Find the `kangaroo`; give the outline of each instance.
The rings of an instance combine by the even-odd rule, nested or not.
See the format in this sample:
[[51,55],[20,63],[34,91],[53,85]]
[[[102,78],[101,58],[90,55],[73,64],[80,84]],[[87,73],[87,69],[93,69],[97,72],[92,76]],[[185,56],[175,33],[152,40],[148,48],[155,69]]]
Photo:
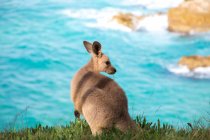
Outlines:
[[82,41],[88,53],[92,56],[89,62],[76,73],[73,78],[71,82],[71,98],[74,104],[75,114],[76,117],[79,118],[80,114],[83,115],[89,126],[93,135],[100,135],[103,129],[112,128],[110,127],[115,127],[124,132],[129,129],[135,128],[135,124],[132,120],[128,112],[128,103],[127,98],[122,88],[112,79],[99,73],[101,72],[105,72],[109,74],[113,74],[116,73],[116,69],[112,66],[110,60],[106,55],[102,53],[101,46],[100,42],[94,41],[92,45],[90,42]]

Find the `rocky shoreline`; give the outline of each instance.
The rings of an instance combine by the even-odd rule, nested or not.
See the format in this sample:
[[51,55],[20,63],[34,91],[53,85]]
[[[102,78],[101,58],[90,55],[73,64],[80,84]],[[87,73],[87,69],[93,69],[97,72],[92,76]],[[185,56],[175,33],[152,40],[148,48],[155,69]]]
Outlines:
[[[138,25],[145,19],[151,17],[164,15],[167,16],[168,24],[167,22],[167,27],[168,31],[175,32],[183,33],[202,32],[206,32],[210,31],[210,1],[206,0],[188,0],[181,3],[178,7],[172,8],[170,8],[167,13],[159,13],[144,15],[139,15],[131,13],[124,13],[120,12],[112,17],[112,21],[114,21],[121,25],[122,25],[129,28],[133,31],[139,30]],[[154,23],[154,27],[157,24],[159,23]]]

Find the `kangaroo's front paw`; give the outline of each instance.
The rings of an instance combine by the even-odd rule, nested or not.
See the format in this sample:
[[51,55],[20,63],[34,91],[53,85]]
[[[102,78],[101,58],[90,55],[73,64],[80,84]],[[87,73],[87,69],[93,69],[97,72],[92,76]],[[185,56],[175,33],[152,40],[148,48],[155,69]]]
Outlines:
[[74,112],[75,117],[78,119],[80,119],[80,114],[76,109]]

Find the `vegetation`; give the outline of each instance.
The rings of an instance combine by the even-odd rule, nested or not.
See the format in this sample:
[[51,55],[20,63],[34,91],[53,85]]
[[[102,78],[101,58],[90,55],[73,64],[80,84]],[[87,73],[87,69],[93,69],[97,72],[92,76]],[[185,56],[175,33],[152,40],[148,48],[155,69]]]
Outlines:
[[13,139],[22,140],[27,139],[31,140],[36,139],[44,140],[49,139],[49,140],[56,139],[63,139],[84,140],[94,139],[99,140],[155,140],[210,140],[210,128],[208,127],[196,126],[192,126],[189,122],[186,128],[179,129],[175,129],[173,126],[166,124],[161,125],[159,120],[155,123],[147,122],[145,117],[136,117],[135,121],[138,127],[136,131],[130,131],[123,133],[116,129],[105,130],[102,135],[94,137],[92,135],[89,127],[85,120],[76,120],[68,125],[64,126],[53,126],[53,127],[37,125],[35,128],[28,128],[17,131],[13,130],[5,130],[4,132],[0,132],[0,139],[7,140]]

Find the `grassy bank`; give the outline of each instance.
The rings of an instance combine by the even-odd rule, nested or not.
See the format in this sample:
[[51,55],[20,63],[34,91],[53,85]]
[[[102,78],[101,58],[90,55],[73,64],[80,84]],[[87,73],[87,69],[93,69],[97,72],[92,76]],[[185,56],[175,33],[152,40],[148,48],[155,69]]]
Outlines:
[[42,140],[47,139],[51,140],[54,139],[62,139],[77,140],[82,139],[86,140],[90,139],[105,140],[114,140],[112,139],[121,140],[131,140],[129,139],[136,140],[191,140],[210,140],[210,128],[206,128],[201,126],[193,126],[190,124],[186,124],[186,128],[175,129],[173,126],[165,124],[161,125],[160,121],[159,120],[155,123],[147,122],[145,118],[140,117],[136,117],[135,121],[138,127],[137,131],[133,132],[128,132],[124,134],[118,130],[117,129],[105,130],[103,134],[101,136],[93,137],[91,133],[90,129],[88,125],[84,120],[72,122],[68,125],[64,126],[56,126],[52,127],[44,126],[39,125],[34,128],[27,128],[19,131],[11,130],[5,130],[4,132],[0,132],[0,139],[8,140],[13,139],[17,140],[22,139],[38,139]]

